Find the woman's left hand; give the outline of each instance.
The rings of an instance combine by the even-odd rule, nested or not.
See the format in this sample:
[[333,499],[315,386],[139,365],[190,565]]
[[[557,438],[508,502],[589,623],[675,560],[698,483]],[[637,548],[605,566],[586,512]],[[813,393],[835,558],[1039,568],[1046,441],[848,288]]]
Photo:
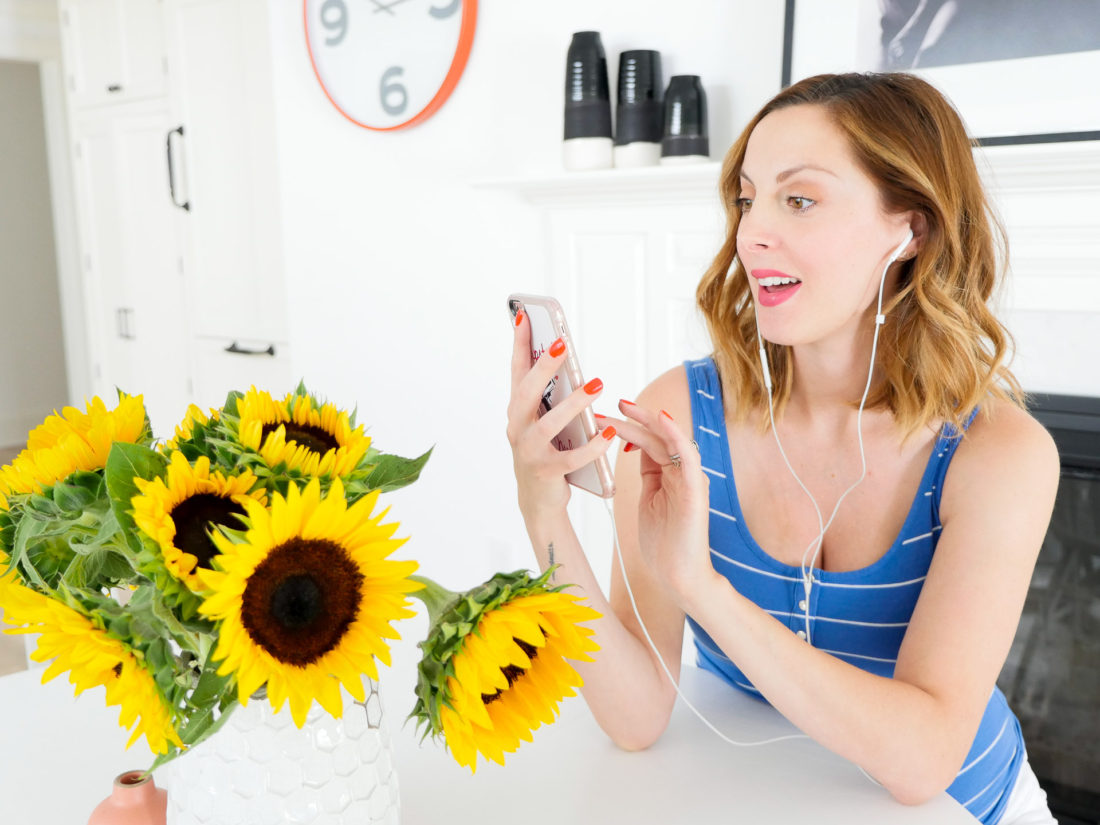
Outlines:
[[618,404],[625,419],[616,423],[619,437],[640,449],[642,483],[639,501],[639,544],[643,559],[668,586],[682,606],[703,591],[717,576],[709,556],[709,479],[703,471],[697,446],[680,429],[667,412],[649,410],[625,400]]

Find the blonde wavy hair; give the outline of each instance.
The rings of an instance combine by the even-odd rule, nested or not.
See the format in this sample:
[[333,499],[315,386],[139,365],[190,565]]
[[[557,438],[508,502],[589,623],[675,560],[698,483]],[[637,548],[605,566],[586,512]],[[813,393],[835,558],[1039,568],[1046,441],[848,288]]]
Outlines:
[[[990,396],[1023,406],[1024,394],[1007,365],[1012,352],[1012,337],[992,312],[988,304],[1003,275],[997,264],[998,248],[1007,262],[1007,243],[1002,225],[992,213],[973,159],[971,142],[957,112],[935,88],[915,76],[902,73],[852,73],[809,77],[781,91],[750,121],[725,157],[718,185],[727,217],[726,239],[698,286],[696,296],[715,348],[714,355],[732,411],[740,421],[757,412],[767,427],[767,401],[758,354],[756,322],[747,272],[736,257],[741,171],[749,138],[756,125],[772,111],[806,103],[822,106],[845,137],[858,163],[877,184],[885,212],[917,211],[928,225],[918,254],[902,264],[896,292],[883,307],[887,319],[880,335],[877,361],[882,380],[872,387],[866,407],[890,409],[905,437],[943,421],[953,424],[960,433],[971,412]],[[795,372],[789,348],[765,342],[773,380],[773,402],[779,415],[790,397]]]

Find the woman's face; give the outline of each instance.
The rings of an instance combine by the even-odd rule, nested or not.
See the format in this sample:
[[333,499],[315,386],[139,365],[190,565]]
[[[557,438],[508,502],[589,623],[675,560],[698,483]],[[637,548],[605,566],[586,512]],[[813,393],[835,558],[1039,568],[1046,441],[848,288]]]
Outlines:
[[[737,255],[748,273],[761,336],[772,343],[792,345],[822,342],[841,334],[851,340],[876,297],[884,265],[904,238],[910,222],[909,214],[885,214],[875,182],[857,165],[846,140],[820,105],[797,105],[770,113],[757,124],[749,138],[742,170],[740,207],[742,214],[737,234]],[[886,296],[890,294],[893,279],[888,275]]]

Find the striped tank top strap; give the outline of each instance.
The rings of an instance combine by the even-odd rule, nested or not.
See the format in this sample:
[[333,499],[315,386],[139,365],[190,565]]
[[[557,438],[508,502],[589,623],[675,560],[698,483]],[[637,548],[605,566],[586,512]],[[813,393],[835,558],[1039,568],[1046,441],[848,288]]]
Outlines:
[[[723,466],[723,455],[721,449],[721,439],[725,429],[721,384],[713,358],[707,357],[701,359],[684,361],[690,396],[694,437],[699,446],[703,465],[716,468]],[[708,434],[709,438],[701,437]]]
[[[954,454],[960,444],[962,439],[955,427],[948,423],[943,428],[934,448],[930,463],[934,463],[934,470],[930,475],[931,490],[926,492],[931,492],[931,502],[935,523],[940,524],[939,507],[944,481]],[[970,413],[963,426],[964,431],[968,430],[978,412],[978,407]]]

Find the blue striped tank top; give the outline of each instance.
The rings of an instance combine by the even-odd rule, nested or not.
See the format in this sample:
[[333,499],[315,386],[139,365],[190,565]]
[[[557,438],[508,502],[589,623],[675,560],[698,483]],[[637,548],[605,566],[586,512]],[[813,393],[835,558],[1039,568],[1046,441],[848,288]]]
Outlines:
[[[815,569],[809,607],[811,640],[814,646],[870,673],[891,679],[901,643],[928,571],[939,535],[938,507],[943,481],[959,440],[946,428],[935,445],[914,500],[898,537],[880,560],[860,570],[837,572]],[[801,602],[805,598],[800,569],[778,562],[758,545],[745,526],[733,477],[719,376],[712,358],[684,362],[690,391],[694,434],[710,484],[709,536],[713,566],[740,592],[796,633],[804,636],[805,618]],[[979,820],[990,825],[1000,819],[1025,755],[1020,726],[1000,690],[995,686],[969,754],[947,792]],[[763,700],[762,696],[697,623],[688,617],[694,636],[699,666],[716,674],[731,685]]]

